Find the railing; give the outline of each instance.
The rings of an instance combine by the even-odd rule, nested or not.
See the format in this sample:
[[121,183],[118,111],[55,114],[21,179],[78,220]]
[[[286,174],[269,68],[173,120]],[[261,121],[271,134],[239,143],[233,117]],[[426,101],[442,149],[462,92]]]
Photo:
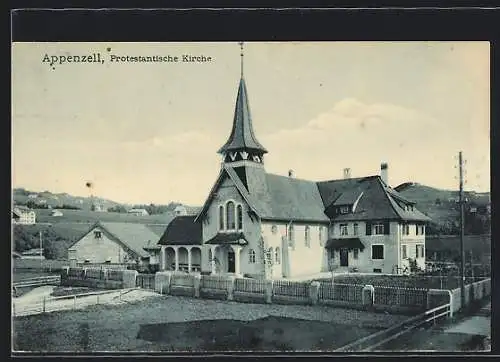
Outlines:
[[27,279],[16,282],[13,283],[13,287],[17,288],[26,287],[38,286],[49,285],[59,285],[61,281],[61,276],[53,276],[39,277]]
[[394,326],[382,331],[373,334],[337,349],[335,352],[364,351],[370,351],[381,345],[397,338],[413,330],[418,327],[430,322],[436,323],[436,320],[443,317],[451,315],[450,303],[437,307],[429,310]]
[[251,279],[239,279],[239,278],[235,280],[235,291],[240,292],[253,293],[264,294],[265,292],[265,281],[263,280]]
[[273,295],[285,296],[301,298],[309,298],[309,283],[292,281],[278,280],[273,282]]
[[12,312],[14,317],[30,315],[56,311],[76,309],[103,303],[108,303],[115,300],[121,301],[123,295],[137,288],[129,288],[115,291],[105,291],[84,293],[54,297],[43,297],[37,300],[25,301],[21,300],[12,302]]
[[329,281],[322,281],[320,286],[319,293],[319,300],[334,300],[338,301],[358,303],[362,303],[362,292],[365,285],[353,284],[341,284],[333,283],[333,284]]

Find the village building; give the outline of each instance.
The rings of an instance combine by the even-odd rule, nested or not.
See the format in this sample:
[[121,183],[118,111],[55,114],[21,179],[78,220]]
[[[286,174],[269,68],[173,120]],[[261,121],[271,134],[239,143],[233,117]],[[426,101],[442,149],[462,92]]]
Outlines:
[[147,210],[143,209],[138,209],[134,208],[129,210],[128,213],[129,214],[137,216],[148,216],[149,214]]
[[15,206],[12,211],[12,221],[14,224],[31,225],[35,224],[36,222],[36,212],[33,210],[27,207],[23,206]]
[[150,254],[143,248],[157,242],[165,226],[154,228],[152,226],[136,223],[104,222],[96,222],[89,230],[89,231],[68,248],[68,257],[70,265],[85,264],[101,264],[105,263],[122,264],[149,265]]
[[329,270],[377,273],[401,273],[410,267],[410,260],[414,260],[421,269],[425,269],[425,225],[430,219],[418,210],[414,202],[405,198],[388,185],[388,163],[382,163],[380,175],[352,178],[346,169],[343,180],[313,181],[296,178],[291,170],[287,177],[266,172],[264,162],[268,150],[257,140],[253,127],[246,84],[242,71],[237,96],[231,133],[227,141],[217,152],[223,157],[220,172],[201,210],[195,217],[176,216],[160,240],[160,269],[193,271],[194,266],[199,264],[203,273],[215,274],[224,273],[260,278],[288,278],[325,272]]

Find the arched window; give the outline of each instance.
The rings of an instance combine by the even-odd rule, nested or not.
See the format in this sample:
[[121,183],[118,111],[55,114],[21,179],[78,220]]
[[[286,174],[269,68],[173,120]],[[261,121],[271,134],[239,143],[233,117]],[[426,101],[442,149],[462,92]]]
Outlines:
[[256,261],[256,254],[254,250],[252,249],[250,249],[249,252],[249,263],[255,263]]
[[238,230],[242,230],[243,228],[243,218],[242,205],[238,205],[237,208],[237,222]]
[[281,260],[280,255],[281,257],[280,252],[280,248],[278,247],[276,247],[275,252],[275,262],[276,264],[280,264],[280,258]]
[[219,230],[224,230],[224,208],[221,204],[221,206],[219,206]]
[[310,228],[309,226],[305,226],[305,245],[306,247],[310,247]]
[[226,217],[227,229],[229,230],[233,230],[236,228],[235,219],[235,207],[234,202],[230,201],[226,203]]
[[288,228],[288,236],[289,246],[293,248],[294,248],[294,227],[291,223]]

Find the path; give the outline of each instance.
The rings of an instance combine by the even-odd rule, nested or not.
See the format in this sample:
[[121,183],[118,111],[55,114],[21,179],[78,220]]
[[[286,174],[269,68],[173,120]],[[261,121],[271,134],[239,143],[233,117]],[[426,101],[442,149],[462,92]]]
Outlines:
[[[41,313],[43,309],[43,298],[46,297],[45,308],[45,312],[50,312],[63,310],[80,309],[93,305],[100,304],[120,304],[160,295],[152,291],[137,289],[133,289],[126,291],[120,290],[112,291],[108,293],[96,295],[81,296],[76,299],[72,298],[57,298],[49,297],[51,292],[45,289],[26,297],[14,298],[13,302],[15,310],[15,316],[23,316],[37,314]],[[46,288],[45,286],[37,289]]]
[[480,309],[465,317],[453,324],[426,329],[421,329],[403,336],[387,343],[377,348],[376,351],[433,351],[448,352],[471,351],[489,351],[491,347],[491,301]]

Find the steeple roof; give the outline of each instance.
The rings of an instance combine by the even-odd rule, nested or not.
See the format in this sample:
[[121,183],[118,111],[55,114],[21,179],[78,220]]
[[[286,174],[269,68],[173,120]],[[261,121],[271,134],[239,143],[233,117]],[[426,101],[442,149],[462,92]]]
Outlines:
[[241,76],[236,102],[232,130],[228,140],[217,152],[222,154],[232,150],[245,150],[243,149],[258,151],[263,153],[267,153],[267,151],[256,138],[253,129],[246,86],[244,78]]

